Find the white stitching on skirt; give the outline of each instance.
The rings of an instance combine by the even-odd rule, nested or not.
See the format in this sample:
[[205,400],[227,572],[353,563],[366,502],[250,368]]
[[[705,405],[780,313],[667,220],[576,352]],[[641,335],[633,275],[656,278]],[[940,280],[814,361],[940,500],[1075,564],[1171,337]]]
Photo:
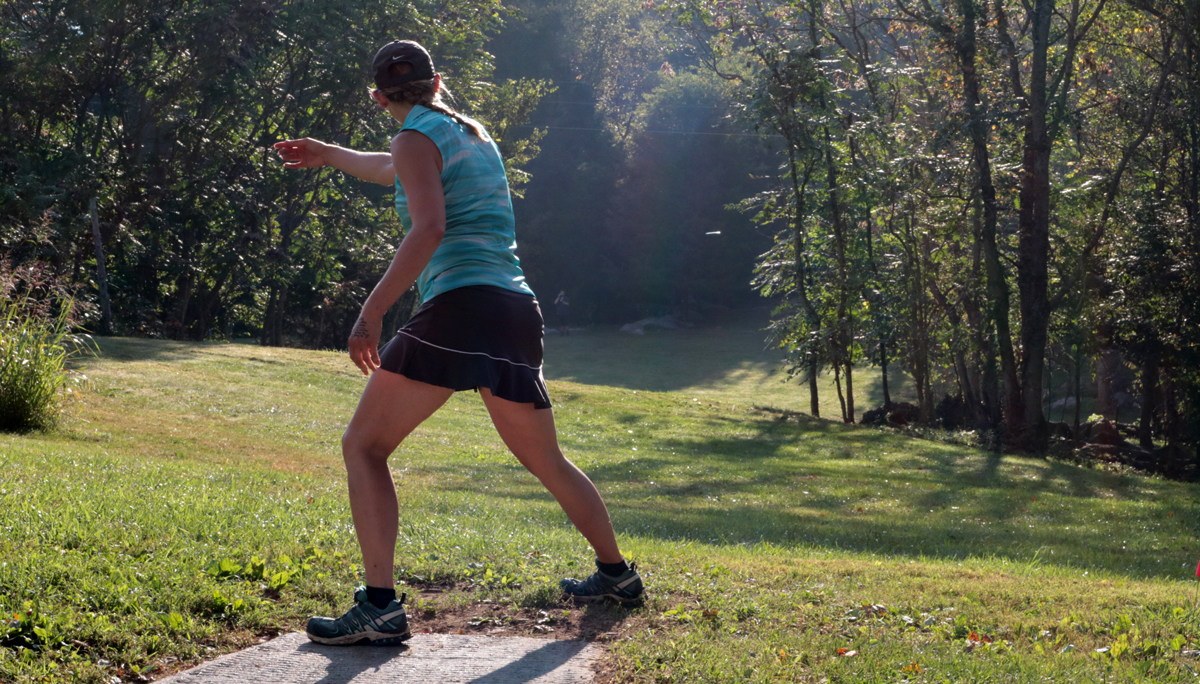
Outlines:
[[486,353],[480,352],[470,352],[452,349],[429,342],[407,332],[402,329],[397,331],[397,334],[403,334],[419,342],[439,349],[455,353],[473,355],[482,355],[494,360],[507,362],[511,364],[525,367],[535,371],[542,371],[542,366],[536,367],[499,357],[496,357]]

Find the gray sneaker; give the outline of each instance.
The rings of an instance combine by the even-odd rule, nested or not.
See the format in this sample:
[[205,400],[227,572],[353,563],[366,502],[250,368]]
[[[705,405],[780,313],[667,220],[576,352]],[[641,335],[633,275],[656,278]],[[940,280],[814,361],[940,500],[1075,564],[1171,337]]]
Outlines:
[[317,617],[310,618],[306,627],[307,636],[314,642],[333,645],[348,645],[365,644],[385,646],[398,645],[411,637],[403,603],[407,595],[402,595],[400,599],[391,601],[384,609],[377,608],[367,600],[366,587],[359,587],[354,594],[355,606],[339,618]]
[[643,605],[645,592],[642,580],[635,563],[630,563],[628,570],[618,577],[609,576],[598,570],[585,580],[570,578],[563,579],[560,583],[562,591],[579,603],[609,600],[616,602],[625,607],[637,607]]

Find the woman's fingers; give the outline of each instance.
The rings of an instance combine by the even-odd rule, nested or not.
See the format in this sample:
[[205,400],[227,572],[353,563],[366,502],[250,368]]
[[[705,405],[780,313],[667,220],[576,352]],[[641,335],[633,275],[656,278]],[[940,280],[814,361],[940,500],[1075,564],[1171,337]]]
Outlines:
[[288,140],[275,143],[272,147],[277,151],[284,162],[284,167],[290,169],[324,166],[324,160],[318,152],[317,142],[307,138]]
[[370,374],[378,364],[371,364],[371,354],[367,349],[365,344],[360,342],[351,342],[350,356],[355,365],[361,370],[363,374],[369,376]]
[[289,140],[275,143],[273,147],[279,154],[284,163],[284,168],[296,168],[300,166],[300,162],[303,157],[299,141]]
[[356,323],[348,342],[348,346],[351,359],[365,375],[369,375],[380,366],[380,358],[378,352],[378,344],[380,336],[379,323],[375,322],[369,323],[360,317]]

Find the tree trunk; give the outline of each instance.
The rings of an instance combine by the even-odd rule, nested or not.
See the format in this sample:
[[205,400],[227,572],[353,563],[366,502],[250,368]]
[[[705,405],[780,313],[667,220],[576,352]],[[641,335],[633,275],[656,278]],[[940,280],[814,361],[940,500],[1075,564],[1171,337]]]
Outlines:
[[[805,203],[805,194],[812,166],[805,167],[802,181],[799,175],[800,169],[795,156],[795,146],[789,141],[789,166],[791,174],[794,204],[793,228],[794,287],[801,304],[809,330],[818,330],[820,326],[820,316],[807,294],[805,247],[803,218]],[[810,412],[813,417],[820,417],[817,381],[817,369],[820,361],[813,355],[817,352],[809,347],[807,352],[810,356],[809,367]]]
[[[1009,322],[1010,308],[1008,284],[1000,258],[997,242],[998,209],[990,164],[988,145],[989,126],[986,113],[981,110],[980,84],[976,64],[977,47],[976,32],[976,6],[974,0],[959,0],[959,8],[963,18],[956,46],[963,80],[965,107],[968,117],[979,196],[983,206],[983,216],[979,239],[986,275],[990,322],[995,331],[995,345],[999,352],[1003,390],[1002,409],[997,396],[1000,384],[991,366],[991,378],[985,382],[992,389],[991,423],[998,428],[1002,412],[1008,440],[1021,432],[1023,414],[1021,389]],[[994,351],[981,349],[985,354],[984,373],[988,375]]]
[[[986,425],[992,429],[997,429],[1001,425],[1002,413],[1000,399],[1000,383],[993,341],[994,332],[992,322],[986,319],[973,292],[969,291],[964,300],[964,308],[967,318],[967,323],[976,352],[974,373],[976,379],[975,386],[978,391],[978,403],[971,408],[974,426]],[[974,224],[975,240],[972,261],[972,281],[982,282],[982,246],[980,237],[982,233],[982,220],[981,203],[977,197]]]
[[1115,386],[1115,370],[1119,362],[1119,353],[1109,345],[1101,348],[1097,357],[1096,368],[1096,385],[1099,413],[1105,417],[1111,417],[1115,420],[1117,409]]
[[1179,431],[1180,414],[1173,369],[1163,368],[1161,382],[1164,411],[1162,431],[1166,442],[1172,446],[1178,445],[1180,436]]
[[272,346],[272,341],[271,326],[275,316],[275,311],[278,304],[278,288],[272,284],[268,297],[266,309],[264,313],[262,326],[260,332],[259,343],[263,346]]
[[286,284],[279,288],[279,293],[275,309],[273,319],[270,323],[271,337],[271,346],[281,347],[284,343],[283,336],[283,327],[285,307],[288,293],[288,288]]
[[890,410],[892,403],[890,395],[888,380],[888,360],[886,342],[881,339],[880,344],[881,373],[882,385],[882,389],[884,400],[884,407],[885,411]]
[[1157,405],[1158,393],[1157,389],[1158,381],[1158,353],[1152,353],[1146,355],[1142,365],[1142,393],[1141,412],[1138,432],[1140,445],[1146,449],[1153,449],[1153,426]]
[[1020,294],[1021,332],[1021,384],[1024,408],[1019,445],[1029,452],[1043,451],[1047,447],[1048,433],[1040,395],[1042,385],[1049,319],[1048,283],[1050,190],[1049,167],[1051,144],[1048,127],[1047,68],[1049,33],[1055,4],[1054,0],[1034,0],[1030,26],[1032,48],[1029,84],[1029,108],[1025,122],[1020,196],[1017,282]]
[[843,421],[846,422],[847,413],[846,410],[846,401],[842,390],[840,364],[836,363],[834,364],[835,380],[835,386],[841,409]]
[[844,418],[844,422],[853,424],[855,421],[855,411],[853,389],[853,363],[848,358],[845,368],[846,390],[846,413]]
[[[831,226],[833,231],[838,280],[837,286],[838,298],[836,332],[833,338],[833,343],[836,347],[831,355],[835,368],[840,364],[845,364],[848,391],[852,382],[851,373],[852,348],[853,340],[851,315],[849,311],[850,281],[845,227],[842,214],[838,169],[833,156],[833,149],[829,127],[824,126],[826,175],[827,179],[826,190],[828,194]],[[843,421],[854,423],[853,408],[853,396],[848,396],[843,402]]]
[[1074,395],[1075,400],[1074,409],[1074,419],[1073,424],[1077,435],[1081,423],[1082,385],[1082,368],[1085,359],[1080,345],[1076,344],[1075,349],[1075,372]]
[[974,407],[978,405],[978,401],[975,389],[972,385],[966,361],[965,354],[962,349],[956,349],[955,354],[955,365],[959,381],[960,393],[967,407]]
[[89,209],[97,263],[97,281],[102,315],[100,333],[106,335],[111,333],[112,318],[101,233],[97,207],[97,198],[92,197],[89,202]]
[[810,413],[815,419],[820,417],[819,401],[817,381],[818,365],[816,359],[812,359],[809,363],[808,381],[810,397]]
[[200,303],[197,309],[195,321],[191,330],[191,339],[201,341],[208,338],[208,329],[215,310],[219,307],[221,297],[225,282],[227,282],[229,274],[229,268],[221,272],[212,288],[199,297]]
[[171,323],[172,336],[176,339],[185,339],[187,335],[186,321],[194,284],[194,276],[190,273],[179,277],[177,284],[178,299],[176,305],[176,310]]

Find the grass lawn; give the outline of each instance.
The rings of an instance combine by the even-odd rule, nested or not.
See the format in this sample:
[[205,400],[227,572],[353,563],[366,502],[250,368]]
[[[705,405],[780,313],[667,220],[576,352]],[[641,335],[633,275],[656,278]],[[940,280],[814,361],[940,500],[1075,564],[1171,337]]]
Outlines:
[[[643,337],[611,330],[591,330],[563,337],[551,332],[546,337],[546,379],[660,392],[685,392],[694,397],[706,397],[741,406],[768,406],[784,410],[809,412],[808,384],[797,380],[787,381],[787,373],[780,367],[785,354],[777,349],[765,349],[763,327],[768,322],[765,309],[736,324],[720,328],[669,330],[650,329]],[[863,367],[853,376],[856,416],[860,419],[863,412],[883,404],[882,378],[878,369]],[[841,412],[832,372],[819,379],[820,416],[840,420]],[[911,380],[892,365],[888,384],[893,401],[916,401]]]
[[[652,597],[642,609],[573,608],[558,602],[557,579],[589,573],[590,552],[546,493],[504,450],[475,394],[461,393],[413,435],[391,461],[401,497],[399,575],[409,593],[414,628],[502,634],[582,635],[607,644],[604,680],[641,682],[1194,682],[1200,669],[1200,593],[1192,571],[1200,549],[1200,486],[1003,455],[874,430],[756,410],[752,405],[798,409],[801,388],[780,384],[750,331],[696,330],[635,338],[600,335],[547,340],[548,374],[563,448],[603,490],[627,552],[643,569]],[[0,436],[0,607],[13,620],[0,640],[0,682],[142,682],[301,625],[307,616],[344,610],[360,574],[338,442],[364,381],[340,353],[108,338],[86,371],[93,385],[58,433]]]

